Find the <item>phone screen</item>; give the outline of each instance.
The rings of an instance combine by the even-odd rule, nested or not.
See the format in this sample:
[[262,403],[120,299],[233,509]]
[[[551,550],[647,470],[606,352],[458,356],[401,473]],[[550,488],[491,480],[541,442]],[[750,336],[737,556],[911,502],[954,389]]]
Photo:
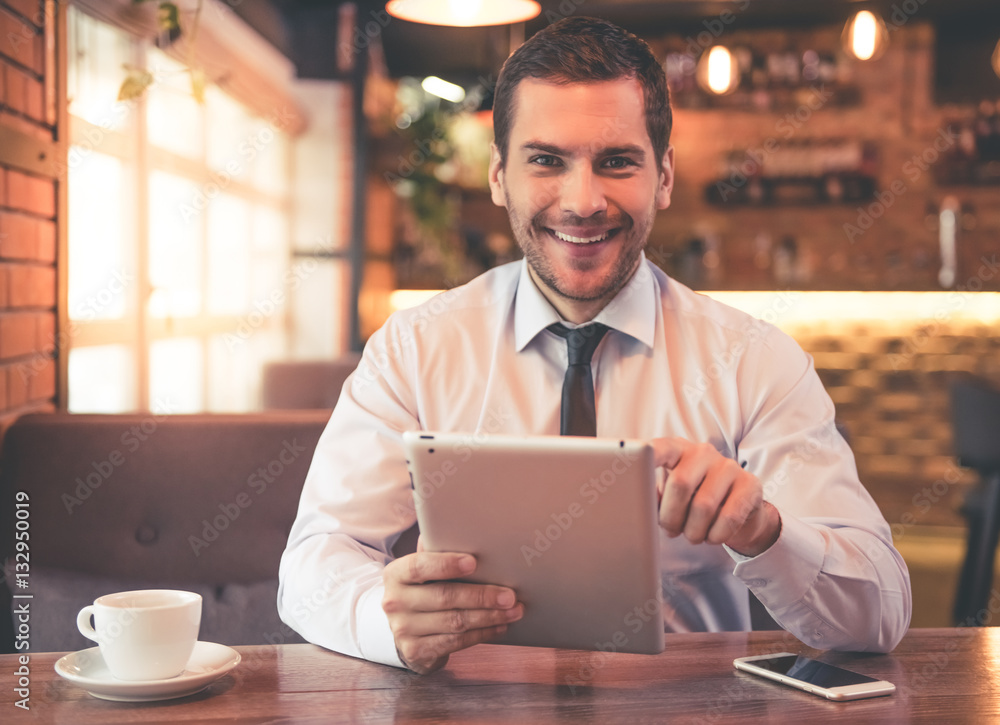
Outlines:
[[853,672],[808,658],[794,655],[753,660],[753,664],[760,668],[780,674],[823,688],[831,688],[875,682],[879,681],[874,678]]

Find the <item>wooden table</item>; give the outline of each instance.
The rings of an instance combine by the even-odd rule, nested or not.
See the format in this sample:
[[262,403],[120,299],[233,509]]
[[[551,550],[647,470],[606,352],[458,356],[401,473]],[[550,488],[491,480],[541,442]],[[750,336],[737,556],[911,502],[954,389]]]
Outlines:
[[[706,725],[731,722],[971,723],[1000,722],[1000,628],[912,630],[890,656],[815,652],[782,632],[667,635],[667,650],[659,656],[625,655],[484,645],[454,655],[446,670],[423,677],[392,668],[352,659],[309,645],[238,647],[244,659],[237,669],[202,692],[182,699],[142,704],[116,703],[97,699],[53,673],[58,653],[31,654],[30,713],[14,707],[12,691],[17,655],[0,655],[0,722],[85,723],[383,723],[439,722],[450,723],[698,723]],[[815,656],[897,684],[894,696],[843,703],[833,702],[733,670],[734,657],[786,650]]]

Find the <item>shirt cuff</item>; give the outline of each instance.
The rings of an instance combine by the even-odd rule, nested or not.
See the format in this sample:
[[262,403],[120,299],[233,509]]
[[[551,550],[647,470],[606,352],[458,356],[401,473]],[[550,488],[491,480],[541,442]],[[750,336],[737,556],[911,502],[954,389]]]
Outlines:
[[747,557],[725,547],[736,563],[734,573],[757,597],[765,607],[772,611],[779,610],[802,599],[820,574],[825,556],[826,542],[822,533],[816,528],[786,513],[781,513],[782,529],[776,542],[764,552],[754,557]]
[[356,613],[357,619],[358,646],[362,656],[368,660],[396,667],[406,668],[399,657],[388,619],[381,605],[384,594],[384,585],[380,584],[366,592],[359,600]]

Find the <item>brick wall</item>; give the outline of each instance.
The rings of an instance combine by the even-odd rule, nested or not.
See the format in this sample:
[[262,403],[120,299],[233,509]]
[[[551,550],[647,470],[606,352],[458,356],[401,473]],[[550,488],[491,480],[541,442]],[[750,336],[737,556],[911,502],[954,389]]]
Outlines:
[[51,162],[57,151],[54,109],[45,107],[48,92],[55,87],[54,54],[46,50],[55,33],[55,20],[44,13],[44,4],[36,0],[0,0],[0,135],[3,141],[0,151],[0,432],[21,413],[55,408],[58,376],[53,342],[56,337],[58,299],[57,264],[57,179],[47,175],[43,157]]
[[[849,84],[858,91],[858,105],[825,104],[813,110],[806,95],[801,108],[774,111],[677,109],[673,139],[677,171],[672,207],[658,215],[647,255],[679,280],[706,289],[939,290],[940,246],[934,213],[946,197],[953,196],[970,211],[958,238],[957,290],[1000,290],[1000,274],[983,271],[983,257],[996,264],[1000,231],[1000,187],[944,184],[936,173],[945,160],[928,151],[951,124],[974,115],[977,106],[938,106],[934,101],[934,28],[919,16],[892,33],[890,49],[877,61],[851,63]],[[1000,385],[1000,328],[956,321],[879,323],[879,310],[871,310],[871,321],[854,328],[804,329],[790,332],[815,359],[816,367],[837,406],[837,416],[849,432],[861,476],[897,533],[923,526],[965,526],[956,509],[976,475],[957,466],[953,456],[948,389],[955,376],[974,374]],[[848,238],[843,225],[856,224],[862,204],[714,205],[706,200],[705,191],[726,169],[727,154],[735,150],[761,150],[769,139],[797,142],[837,138],[862,139],[878,149],[877,181],[879,190],[897,189],[888,208],[860,237]],[[838,49],[840,29],[833,26],[815,29],[730,31],[718,39],[734,47]],[[798,243],[799,276],[792,280],[777,280],[775,267],[758,264],[758,239],[763,234],[773,245],[790,236]],[[679,254],[694,237],[716,239],[719,265],[691,280]],[[911,162],[915,155],[932,162],[925,172]],[[786,114],[801,111],[791,123]],[[670,39],[652,42],[667,47]]]
[[949,386],[957,378],[973,375],[1000,387],[1000,337],[994,328],[969,322],[885,324],[876,321],[836,334],[793,331],[794,338],[814,357],[816,369],[837,407],[837,418],[846,428],[862,479],[899,537],[921,526],[964,526],[964,519],[956,512],[969,485],[977,480],[975,472],[957,467],[953,449]]
[[[952,196],[968,209],[958,240],[957,287],[1000,290],[1000,275],[978,280],[975,275],[982,257],[995,254],[1000,233],[1000,186],[945,185],[936,176],[948,163],[933,145],[961,121],[975,116],[976,104],[939,106],[934,103],[934,27],[916,18],[892,34],[889,48],[883,57],[871,62],[843,61],[850,74],[847,84],[858,92],[858,105],[823,104],[805,91],[800,106],[771,111],[676,109],[673,139],[677,172],[672,207],[658,216],[650,239],[650,257],[683,282],[702,289],[775,289],[939,290],[940,246],[934,216],[945,197]],[[711,204],[705,199],[705,188],[735,171],[726,154],[749,149],[767,158],[767,141],[785,144],[828,139],[858,139],[871,144],[878,151],[877,185],[888,205],[858,237],[845,231],[845,224],[856,225],[873,202],[792,204],[754,207],[735,203]],[[734,32],[722,35],[718,42],[775,49],[809,47],[832,52],[839,47],[840,28]],[[759,266],[757,256],[762,241],[773,249],[788,236],[799,246],[795,280],[776,279],[776,265]],[[690,239],[712,239],[718,253],[717,265],[694,278],[681,257]]]
[[975,472],[958,467],[953,454],[949,385],[954,379],[972,374],[1000,388],[1000,336],[994,327],[966,322],[888,325],[875,321],[833,334],[800,330],[792,332],[801,345],[814,356],[816,368],[836,406],[838,419],[847,430],[861,478],[891,525],[894,540],[908,565],[913,587],[913,627],[952,626],[951,612],[966,547],[964,519],[957,511],[969,487],[978,480]]

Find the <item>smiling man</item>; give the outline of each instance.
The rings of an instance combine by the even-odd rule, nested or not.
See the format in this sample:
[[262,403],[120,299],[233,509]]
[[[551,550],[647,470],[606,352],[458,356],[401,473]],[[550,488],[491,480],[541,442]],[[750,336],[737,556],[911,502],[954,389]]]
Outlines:
[[[420,307],[397,313],[368,341],[361,364],[346,386],[316,451],[280,570],[279,609],[284,620],[309,640],[344,653],[427,673],[444,666],[451,652],[496,638],[525,612],[515,592],[505,587],[447,581],[473,573],[477,562],[471,555],[419,551],[396,558],[391,549],[416,519],[401,439],[406,430],[520,434],[580,434],[651,440],[666,475],[660,490],[660,557],[665,627],[672,632],[750,629],[750,590],[779,624],[814,648],[889,651],[905,633],[910,617],[909,578],[884,519],[858,479],[851,451],[834,426],[834,409],[805,352],[779,330],[688,290],[646,260],[643,253],[657,211],[669,207],[674,177],[670,110],[663,71],[646,44],[612,24],[590,18],[568,18],[541,31],[507,59],[495,90],[490,186],[494,202],[506,208],[524,260],[500,267]],[[589,421],[567,421],[563,385],[574,337],[589,344]]]
[[490,183],[494,202],[507,208],[512,228],[525,257],[532,280],[565,319],[576,324],[591,320],[622,288],[638,269],[656,211],[669,206],[673,177],[672,151],[654,148],[646,129],[643,90],[636,78],[570,84],[527,78],[518,84],[514,104],[518,110],[509,138],[500,138],[491,151]]

